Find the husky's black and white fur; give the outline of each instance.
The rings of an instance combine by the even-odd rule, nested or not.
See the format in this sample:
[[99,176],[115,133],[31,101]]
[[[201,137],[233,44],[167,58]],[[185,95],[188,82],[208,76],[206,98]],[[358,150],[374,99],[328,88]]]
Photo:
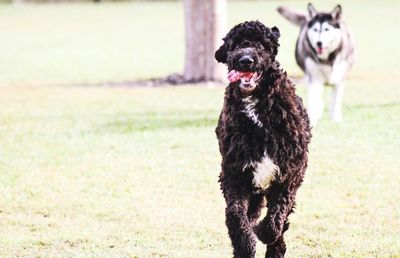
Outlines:
[[308,3],[308,14],[304,14],[289,9],[285,7],[279,7],[278,12],[291,22],[301,27],[300,33],[296,45],[296,59],[297,63],[305,73],[308,95],[308,109],[311,125],[316,125],[317,121],[322,117],[324,108],[323,97],[323,86],[328,85],[333,87],[330,113],[333,120],[339,122],[343,120],[341,110],[344,88],[344,78],[354,62],[354,41],[350,31],[345,25],[341,18],[342,10],[340,5],[337,5],[332,12],[317,12],[313,5]]

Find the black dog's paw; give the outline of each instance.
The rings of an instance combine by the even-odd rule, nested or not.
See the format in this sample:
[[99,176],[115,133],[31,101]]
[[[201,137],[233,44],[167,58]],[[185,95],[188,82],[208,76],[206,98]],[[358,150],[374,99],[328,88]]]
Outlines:
[[273,230],[275,229],[277,229],[270,224],[271,223],[265,223],[263,220],[262,222],[257,225],[258,226],[253,227],[253,229],[258,239],[265,244],[270,245],[274,243],[278,240],[279,236],[278,230]]

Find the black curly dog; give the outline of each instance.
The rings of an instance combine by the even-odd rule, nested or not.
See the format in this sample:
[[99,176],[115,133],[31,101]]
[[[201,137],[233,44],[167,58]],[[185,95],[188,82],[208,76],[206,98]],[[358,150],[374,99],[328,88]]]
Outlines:
[[[255,257],[257,238],[267,245],[266,257],[284,257],[286,248],[283,236],[289,225],[288,216],[294,209],[296,191],[302,183],[308,159],[308,146],[311,136],[308,116],[300,98],[296,95],[294,86],[275,59],[278,47],[279,30],[275,27],[270,29],[258,21],[249,21],[235,26],[224,39],[224,43],[215,53],[216,60],[228,65],[230,85],[226,88],[223,108],[219,118],[216,132],[222,157],[222,170],[220,176],[221,187],[226,203],[226,223],[233,248],[234,257]],[[268,207],[267,215],[258,224],[257,220],[264,206]]]

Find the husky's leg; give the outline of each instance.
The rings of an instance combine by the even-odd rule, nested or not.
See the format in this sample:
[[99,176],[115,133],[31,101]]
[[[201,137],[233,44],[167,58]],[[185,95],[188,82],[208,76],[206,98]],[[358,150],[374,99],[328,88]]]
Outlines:
[[324,109],[323,94],[324,81],[325,79],[320,69],[316,63],[311,59],[307,58],[305,63],[307,72],[306,78],[307,90],[307,110],[309,115],[310,121],[311,126],[315,126],[320,118],[322,117]]
[[344,83],[339,83],[335,85],[332,91],[332,97],[330,109],[331,118],[336,122],[340,122],[343,121],[342,113],[341,109],[343,97],[344,89]]
[[307,91],[308,91],[307,95],[308,103],[308,112],[310,120],[311,126],[315,126],[320,118],[322,117],[324,109],[323,96],[323,84],[320,82],[308,82]]
[[344,85],[343,81],[347,70],[349,66],[348,67],[348,63],[345,61],[339,61],[334,64],[330,80],[330,83],[334,85],[332,92],[332,96],[330,108],[330,113],[331,117],[334,121],[339,122],[343,121],[343,119],[341,109],[343,98],[344,89]]

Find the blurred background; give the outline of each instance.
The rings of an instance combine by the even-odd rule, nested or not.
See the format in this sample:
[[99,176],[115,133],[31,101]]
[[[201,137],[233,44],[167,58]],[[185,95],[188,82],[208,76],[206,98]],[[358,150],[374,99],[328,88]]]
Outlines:
[[[223,99],[224,85],[190,78],[195,84],[188,83],[178,86],[152,87],[143,81],[177,73],[178,77],[186,72],[187,44],[187,4],[182,1],[17,1],[0,1],[0,230],[0,256],[9,257],[105,257],[230,257],[231,248],[224,222],[224,203],[217,181],[220,168],[220,157],[214,130]],[[327,112],[313,132],[309,166],[303,187],[299,190],[296,213],[290,216],[291,228],[287,233],[288,257],[400,257],[400,181],[398,159],[400,152],[400,98],[399,47],[400,1],[388,0],[338,1],[312,1],[317,10],[331,11],[338,2],[342,5],[344,20],[353,31],[357,45],[356,62],[346,82],[343,109],[345,122],[339,123],[330,122]],[[291,77],[301,77],[302,73],[295,63],[294,48],[299,29],[288,22],[275,11],[279,5],[305,11],[308,1],[244,1],[228,0],[223,11],[215,13],[214,18],[221,19],[222,29],[212,34],[218,41],[233,25],[246,20],[260,20],[269,27],[277,26],[281,33],[278,60]],[[305,97],[305,85],[300,82],[296,85],[299,96]],[[256,257],[263,257],[265,248],[259,243]],[[212,61],[213,55],[211,50],[201,57]],[[328,87],[325,91],[328,102],[330,91]]]

